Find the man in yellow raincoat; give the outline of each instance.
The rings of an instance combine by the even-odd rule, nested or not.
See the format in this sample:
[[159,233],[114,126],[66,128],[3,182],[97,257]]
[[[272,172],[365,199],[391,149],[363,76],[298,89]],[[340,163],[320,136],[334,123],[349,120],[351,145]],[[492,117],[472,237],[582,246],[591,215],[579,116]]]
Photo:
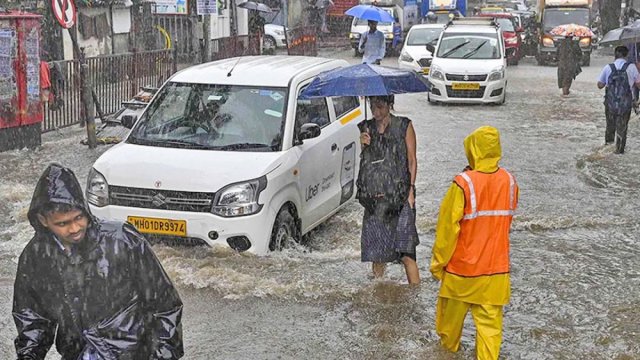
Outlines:
[[503,306],[509,302],[510,294],[509,255],[509,231],[518,200],[518,187],[513,176],[498,166],[501,155],[500,137],[497,129],[484,125],[471,133],[463,142],[469,164],[465,171],[457,176],[442,201],[436,231],[436,237],[432,252],[430,271],[434,277],[442,282],[436,312],[436,330],[440,337],[442,346],[454,352],[459,348],[464,319],[470,309],[477,329],[476,352],[478,359],[498,359],[502,337]]

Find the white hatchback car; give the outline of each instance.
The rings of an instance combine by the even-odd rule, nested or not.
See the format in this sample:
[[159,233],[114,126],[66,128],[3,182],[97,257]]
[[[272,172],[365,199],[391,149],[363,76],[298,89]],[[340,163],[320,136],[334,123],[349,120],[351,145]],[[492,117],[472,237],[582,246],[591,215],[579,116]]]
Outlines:
[[429,77],[432,87],[431,91],[428,96],[429,102],[482,103],[494,103],[501,104],[505,102],[507,85],[505,45],[500,28],[489,18],[467,18],[458,20],[445,27],[440,37],[437,50],[433,59]]
[[103,154],[95,163],[88,178],[87,199],[94,214],[103,218],[127,221],[151,236],[191,243],[221,244],[237,250],[261,254],[282,247],[288,239],[298,239],[329,217],[354,196],[360,149],[358,124],[363,118],[364,111],[358,97],[341,97],[298,100],[299,94],[320,72],[348,65],[346,61],[302,56],[254,56],[228,59],[191,67],[172,76],[157,93],[139,119],[131,118],[123,119],[123,125],[133,127],[126,139]]
[[429,72],[433,56],[432,52],[426,49],[426,45],[431,45],[436,46],[441,33],[445,24],[420,24],[412,26],[407,35],[405,41],[402,51],[398,60],[398,64],[399,68],[410,70],[420,73],[426,76]]

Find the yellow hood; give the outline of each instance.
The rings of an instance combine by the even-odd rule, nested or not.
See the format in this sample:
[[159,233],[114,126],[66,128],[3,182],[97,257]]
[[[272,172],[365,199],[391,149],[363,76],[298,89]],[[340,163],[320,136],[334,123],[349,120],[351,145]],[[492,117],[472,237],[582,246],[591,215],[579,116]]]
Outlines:
[[501,158],[501,149],[499,132],[496,128],[489,126],[481,126],[464,139],[465,152],[470,166],[473,170],[489,173],[494,172],[498,170],[498,164]]

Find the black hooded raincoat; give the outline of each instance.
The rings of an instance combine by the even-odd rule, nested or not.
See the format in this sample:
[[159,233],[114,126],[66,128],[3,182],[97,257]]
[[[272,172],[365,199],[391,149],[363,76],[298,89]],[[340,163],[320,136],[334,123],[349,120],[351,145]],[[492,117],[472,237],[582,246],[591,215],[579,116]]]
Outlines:
[[[36,234],[27,245],[20,257],[14,289],[13,316],[19,333],[15,343],[18,359],[44,359],[55,338],[56,347],[63,360],[92,359],[116,360],[177,359],[183,355],[181,322],[182,304],[180,297],[144,238],[128,223],[102,221],[92,216],[84,200],[81,187],[72,171],[56,164],[49,166],[38,182],[32,200],[28,216]],[[63,251],[51,232],[41,225],[36,215],[46,203],[62,203],[72,205],[86,212],[89,219],[87,235],[68,255]]]

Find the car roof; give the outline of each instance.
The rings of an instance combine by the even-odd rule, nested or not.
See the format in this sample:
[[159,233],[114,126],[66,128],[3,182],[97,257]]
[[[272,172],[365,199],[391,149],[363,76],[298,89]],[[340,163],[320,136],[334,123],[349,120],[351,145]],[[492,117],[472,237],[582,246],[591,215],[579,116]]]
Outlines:
[[444,32],[449,33],[453,32],[454,33],[494,33],[498,32],[498,28],[493,26],[483,25],[455,25],[445,28]]
[[478,15],[478,16],[483,17],[505,18],[513,18],[514,16],[510,13],[483,13]]
[[318,57],[294,56],[275,56],[263,55],[261,56],[247,56],[225,59],[189,67],[177,73],[170,80],[174,82],[196,83],[230,85],[276,87],[288,87],[291,80],[298,75],[315,69],[316,73],[349,64],[345,61]]
[[410,31],[414,29],[431,28],[444,28],[446,24],[442,23],[437,23],[433,24],[419,24],[413,25],[410,29]]

